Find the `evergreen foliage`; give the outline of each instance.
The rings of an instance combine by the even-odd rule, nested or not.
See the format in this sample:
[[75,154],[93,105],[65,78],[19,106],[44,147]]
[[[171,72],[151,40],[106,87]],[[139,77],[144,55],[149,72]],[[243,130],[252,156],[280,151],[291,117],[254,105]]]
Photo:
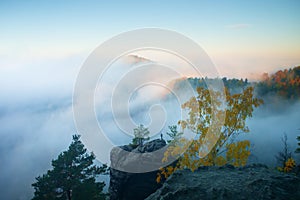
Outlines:
[[93,153],[89,154],[84,146],[80,140],[80,135],[73,135],[73,140],[69,147],[67,151],[62,152],[55,160],[52,160],[52,165],[53,169],[47,171],[47,173],[37,177],[36,182],[32,184],[35,190],[33,200],[83,200],[87,199],[94,200],[101,200],[106,198],[106,196],[102,191],[105,184],[104,182],[96,182],[96,177],[101,174],[105,174],[107,171],[107,166],[103,164],[100,168],[94,164],[95,157]]

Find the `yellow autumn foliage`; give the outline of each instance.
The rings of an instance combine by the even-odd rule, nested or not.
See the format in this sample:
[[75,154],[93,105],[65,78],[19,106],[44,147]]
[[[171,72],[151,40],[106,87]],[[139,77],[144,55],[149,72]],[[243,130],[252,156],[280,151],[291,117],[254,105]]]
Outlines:
[[226,154],[226,158],[227,162],[228,163],[236,167],[241,166],[245,166],[250,155],[250,141],[248,140],[243,140],[245,141],[241,141],[234,143],[233,143],[226,145],[227,150]]
[[[178,158],[176,166],[163,168],[159,171],[157,178],[157,182],[161,181],[163,176],[165,179],[178,169],[189,169],[193,171],[197,169],[201,166],[221,166],[227,164],[231,164],[235,166],[244,166],[246,163],[250,154],[250,141],[247,140],[229,144],[227,144],[229,138],[242,132],[249,132],[249,130],[245,123],[245,120],[252,115],[254,108],[259,106],[264,101],[253,97],[253,87],[248,87],[241,93],[231,95],[227,88],[225,91],[225,104],[223,101],[222,93],[202,88],[197,88],[198,97],[193,97],[187,102],[182,105],[182,108],[188,111],[188,119],[179,121],[178,123],[181,127],[183,131],[189,130],[195,133],[196,137],[190,140],[182,138],[169,146],[164,155],[163,162],[167,162],[169,157]],[[227,151],[225,157],[219,154],[224,149]]]
[[285,165],[283,169],[284,172],[289,172],[293,170],[293,169],[296,165],[296,163],[294,159],[293,158],[289,158],[285,163]]

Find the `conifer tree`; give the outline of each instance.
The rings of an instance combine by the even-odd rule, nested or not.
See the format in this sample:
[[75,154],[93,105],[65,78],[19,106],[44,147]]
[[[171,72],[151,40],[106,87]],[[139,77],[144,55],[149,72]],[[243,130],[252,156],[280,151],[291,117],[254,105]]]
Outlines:
[[93,153],[88,153],[86,149],[80,140],[80,135],[73,135],[73,140],[69,147],[67,151],[62,152],[55,160],[52,160],[52,165],[53,169],[47,171],[47,173],[37,177],[36,182],[32,184],[35,190],[33,200],[86,200],[84,199],[96,200],[105,199],[106,195],[102,191],[105,184],[104,182],[96,182],[96,177],[101,174],[105,174],[107,171],[107,166],[103,164],[100,168],[94,164],[95,157]]

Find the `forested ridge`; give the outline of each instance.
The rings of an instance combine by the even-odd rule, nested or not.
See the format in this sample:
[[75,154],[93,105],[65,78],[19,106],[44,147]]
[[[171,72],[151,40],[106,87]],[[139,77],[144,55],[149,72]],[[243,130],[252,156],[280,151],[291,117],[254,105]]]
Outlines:
[[[233,92],[241,92],[245,88],[252,85],[255,89],[256,95],[263,98],[269,95],[276,95],[283,98],[291,100],[296,100],[300,98],[300,66],[295,67],[287,69],[279,70],[277,72],[270,74],[264,72],[261,76],[261,81],[252,82],[247,79],[240,79],[234,78],[230,79],[224,76],[222,79],[224,86]],[[204,77],[206,78],[190,77],[192,78],[181,79],[175,80],[173,84],[173,89],[182,89],[184,86],[184,81],[188,81],[188,82],[193,89],[195,89],[198,87],[202,87],[206,88],[207,87],[206,83],[215,80],[210,78]]]

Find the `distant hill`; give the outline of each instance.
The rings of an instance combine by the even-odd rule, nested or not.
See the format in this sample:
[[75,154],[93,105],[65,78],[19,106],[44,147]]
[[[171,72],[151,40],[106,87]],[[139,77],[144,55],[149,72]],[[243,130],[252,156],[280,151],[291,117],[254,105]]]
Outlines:
[[[202,78],[193,77],[191,78],[183,78],[174,80],[170,85],[172,85],[172,89],[177,92],[181,90],[186,91],[187,87],[192,87],[195,91],[197,87],[202,87],[207,88],[207,83],[212,82],[217,79],[206,78],[208,77]],[[240,79],[227,79],[225,76],[222,80],[224,84],[224,86],[228,88],[231,92],[239,92],[244,88],[248,86],[252,85],[254,84],[247,81],[249,80],[245,79],[246,80]]]
[[[237,79],[235,78],[231,79],[225,78],[227,77],[222,78],[225,87],[229,89],[231,93],[241,92],[245,88],[252,85],[255,89],[258,96],[264,99],[269,96],[273,96],[275,95],[290,100],[296,100],[300,99],[300,66],[288,69],[280,70],[273,74],[269,75],[265,72],[262,76],[262,80],[258,82],[249,82],[248,79]],[[207,88],[206,83],[215,80],[207,77],[203,78],[191,77],[193,78],[183,78],[174,80],[170,84],[172,88],[175,93],[180,93],[186,91],[191,86],[194,90],[198,87],[202,87]]]
[[300,97],[300,66],[297,67],[288,69],[280,70],[273,74],[269,76],[267,73],[263,74],[263,79],[262,81],[257,83],[256,88],[259,96],[272,95],[276,95],[289,99],[299,99]]

